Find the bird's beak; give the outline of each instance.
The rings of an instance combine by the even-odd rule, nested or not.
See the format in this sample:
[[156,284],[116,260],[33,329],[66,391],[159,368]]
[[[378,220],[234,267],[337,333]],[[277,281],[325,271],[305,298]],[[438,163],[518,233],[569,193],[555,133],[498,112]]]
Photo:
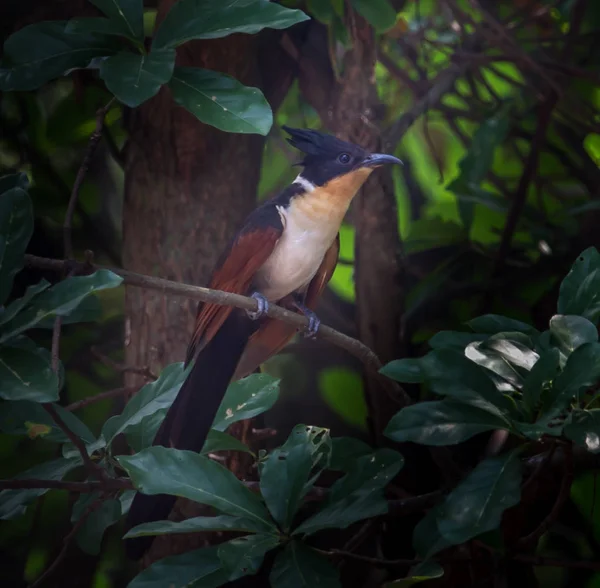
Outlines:
[[399,159],[391,155],[375,153],[369,155],[363,160],[362,167],[378,167],[387,164],[394,164],[403,165],[403,162]]

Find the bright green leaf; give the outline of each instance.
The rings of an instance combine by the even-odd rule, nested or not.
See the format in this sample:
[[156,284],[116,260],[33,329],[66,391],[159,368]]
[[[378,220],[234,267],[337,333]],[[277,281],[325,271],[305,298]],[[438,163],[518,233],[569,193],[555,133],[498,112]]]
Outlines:
[[141,42],[144,40],[144,32],[143,25],[144,11],[143,0],[89,0],[96,6],[113,22],[117,24],[125,36],[135,39]]
[[512,452],[501,456],[484,460],[447,496],[438,515],[437,524],[442,537],[453,544],[462,544],[476,536],[496,528],[500,525],[502,515],[505,510],[519,503],[521,496],[521,485],[522,471],[518,452]]
[[113,93],[119,101],[131,108],[135,108],[158,93],[161,86],[169,81],[173,74],[175,63],[175,50],[170,48],[165,50],[156,50],[146,55],[137,54],[127,51],[123,51],[103,61],[100,67],[100,77],[104,80],[109,91]]
[[66,316],[76,309],[83,299],[93,292],[116,287],[122,282],[122,278],[109,270],[99,270],[90,275],[71,277],[60,282],[34,298],[25,310],[20,313],[12,320],[4,325],[0,337],[0,343],[4,342],[29,329],[34,327],[44,319],[50,316]]
[[0,69],[0,91],[27,91],[37,89],[49,81],[65,74],[72,69],[87,67],[94,58],[111,55],[118,50],[118,40],[106,36],[94,34],[80,34],[68,33],[66,28],[69,24],[65,21],[43,21],[26,26],[12,34],[5,42],[3,60]]
[[227,132],[266,135],[271,128],[273,120],[272,111],[262,92],[257,88],[244,86],[234,78],[221,73],[198,68],[184,67],[176,67],[169,84],[175,102],[189,111],[202,122]]
[[256,532],[256,525],[240,517],[235,517],[224,515],[211,517],[195,517],[178,522],[165,520],[141,524],[128,531],[124,538],[130,538],[168,534],[190,533],[212,531]]
[[284,29],[310,18],[301,11],[289,9],[266,0],[221,0],[217,2],[210,0],[179,0],[170,10],[161,24],[153,40],[153,48],[172,48],[194,39],[207,39],[223,37],[236,33],[254,34],[265,28]]
[[598,332],[596,326],[588,320],[580,316],[570,315],[555,315],[550,320],[550,329],[551,333],[558,342],[558,346],[567,356],[582,344],[592,342],[598,342]]
[[388,0],[351,0],[352,5],[357,12],[362,16],[374,27],[377,32],[382,33],[388,30],[394,26],[396,21],[396,11]]
[[[153,415],[160,413],[164,416],[174,400],[188,372],[183,369],[183,363],[179,362],[167,366],[163,369],[158,379],[143,386],[129,401],[121,414],[112,417],[103,424],[102,435],[107,444],[111,443],[118,434],[135,432],[137,428],[144,427],[144,418]],[[151,437],[153,438],[156,433],[156,429]]]
[[453,445],[464,441],[481,432],[492,430],[509,428],[510,424],[507,420],[480,408],[446,399],[441,401],[424,402],[406,407],[394,415],[385,429],[385,435],[398,443],[409,441],[426,445],[439,446]]
[[558,301],[558,313],[565,315],[581,315],[595,323],[600,316],[600,254],[595,248],[591,247],[582,252],[574,263],[570,271],[561,283]]
[[246,519],[254,524],[257,531],[272,531],[274,527],[267,511],[260,498],[237,479],[234,474],[216,462],[193,452],[155,446],[131,456],[121,456],[117,458],[122,467],[127,471],[137,489],[144,494],[170,494],[211,506],[223,513]]
[[592,453],[600,453],[600,409],[594,409],[592,410],[575,410],[571,413],[569,422],[564,427],[564,434],[575,443],[579,446],[585,448]]
[[[0,520],[8,520],[16,518],[25,512],[27,505],[46,493],[49,489],[26,489],[22,490],[4,490],[0,492]],[[73,470],[81,464],[81,459],[77,457],[73,459],[59,458],[33,467],[26,471],[16,476],[15,479],[62,480],[69,472]]]
[[325,558],[301,542],[292,540],[276,557],[270,575],[270,583],[272,588],[311,588],[315,587],[324,588],[341,588],[338,570]]
[[239,421],[252,418],[269,410],[275,403],[279,395],[279,380],[267,374],[253,374],[233,383],[228,388],[213,423],[212,428],[219,431],[224,431],[232,424]]
[[16,186],[0,195],[0,306],[4,303],[8,297],[12,288],[14,277],[23,266],[24,260],[24,254],[33,232],[33,213],[31,200],[26,191]]

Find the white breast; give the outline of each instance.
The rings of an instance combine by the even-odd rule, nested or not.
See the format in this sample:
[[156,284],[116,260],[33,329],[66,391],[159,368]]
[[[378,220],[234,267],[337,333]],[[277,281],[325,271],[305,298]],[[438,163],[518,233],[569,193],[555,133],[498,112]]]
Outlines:
[[280,206],[279,210],[284,226],[283,233],[272,254],[257,275],[256,284],[260,292],[270,300],[276,301],[281,299],[294,291],[301,290],[310,282],[316,273],[327,251],[335,239],[339,227],[329,224],[317,223],[312,219],[293,207],[286,210]]

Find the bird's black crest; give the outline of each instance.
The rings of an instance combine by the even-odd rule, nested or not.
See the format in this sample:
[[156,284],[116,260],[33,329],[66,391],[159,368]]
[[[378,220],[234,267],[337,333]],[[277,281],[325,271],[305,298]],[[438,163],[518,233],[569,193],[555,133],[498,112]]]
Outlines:
[[319,157],[324,158],[335,157],[342,152],[347,152],[354,156],[363,154],[365,150],[354,144],[340,140],[334,136],[314,130],[304,129],[296,129],[285,126],[281,127],[291,136],[287,140],[291,145],[306,155],[306,160],[310,160],[314,157]]

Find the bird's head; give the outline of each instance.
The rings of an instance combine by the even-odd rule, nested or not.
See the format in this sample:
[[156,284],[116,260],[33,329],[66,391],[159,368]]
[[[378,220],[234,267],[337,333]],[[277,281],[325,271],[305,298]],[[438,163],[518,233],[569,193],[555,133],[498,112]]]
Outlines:
[[298,164],[304,167],[300,177],[316,187],[328,187],[356,192],[374,169],[386,164],[402,164],[401,160],[391,155],[376,153],[370,153],[359,146],[339,139],[333,136],[314,130],[294,129],[283,125],[283,129],[291,136],[287,140],[294,147],[304,153],[304,159]]

